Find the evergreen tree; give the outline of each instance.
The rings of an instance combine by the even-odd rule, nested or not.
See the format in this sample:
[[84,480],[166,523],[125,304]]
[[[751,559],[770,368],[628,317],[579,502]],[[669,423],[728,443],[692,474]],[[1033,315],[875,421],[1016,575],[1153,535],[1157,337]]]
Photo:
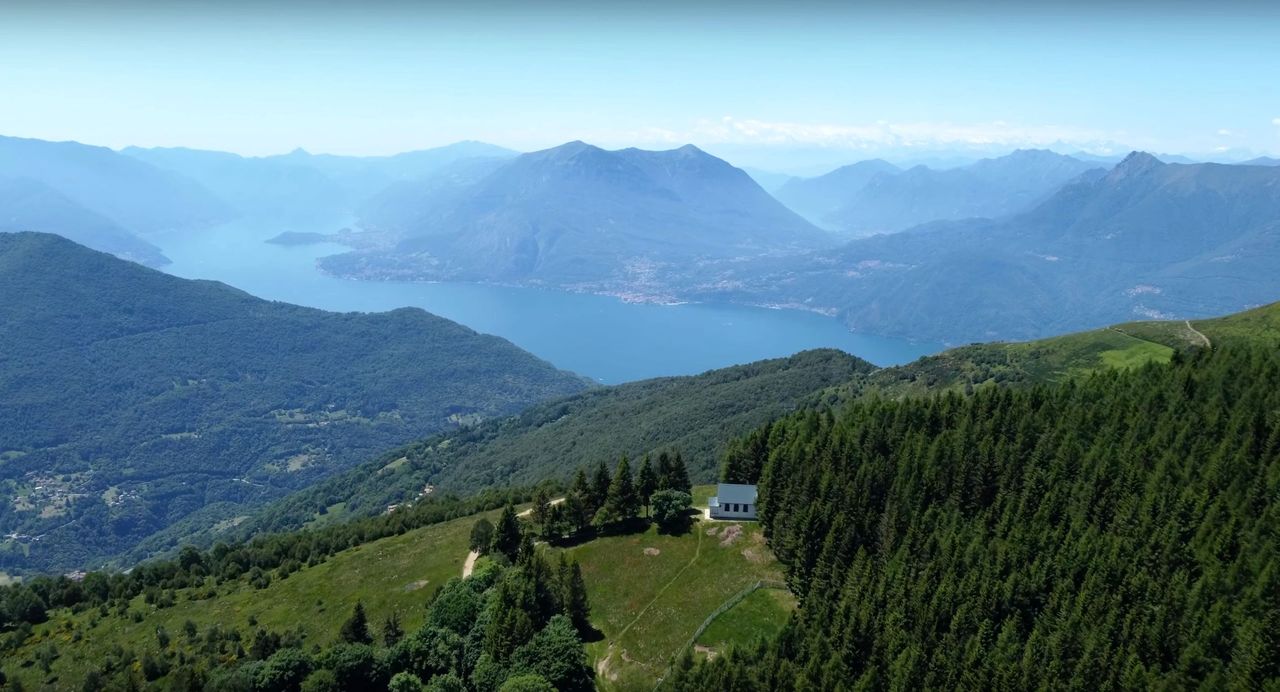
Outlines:
[[532,503],[531,518],[535,525],[539,527],[545,527],[547,522],[550,505],[551,497],[549,492],[545,486],[539,486],[534,492]]
[[509,561],[514,562],[517,558],[522,534],[516,512],[512,504],[508,503],[504,508],[494,529],[491,551],[505,557]]
[[338,635],[341,641],[353,644],[370,644],[374,640],[369,630],[366,613],[361,602],[357,601],[353,609],[352,615],[342,624]]
[[592,514],[598,512],[604,505],[607,500],[608,495],[608,491],[612,481],[607,465],[603,460],[598,465],[596,470],[592,478],[592,484],[590,502],[589,506]]
[[672,469],[672,456],[665,450],[659,453],[657,463],[655,491],[667,490],[672,489],[673,470]]
[[669,488],[689,494],[692,494],[692,484],[681,452],[677,451],[671,464],[671,480],[669,484]]
[[570,565],[569,576],[565,587],[564,606],[565,613],[579,633],[585,636],[594,631],[590,622],[590,606],[585,582],[583,578],[580,565],[574,560]]
[[404,632],[397,612],[393,611],[384,620],[382,627],[382,637],[383,645],[389,648],[394,646],[404,637]]
[[640,500],[634,484],[628,458],[624,455],[620,460],[606,494],[606,500],[596,518],[596,524],[601,525],[625,521],[636,516],[639,511]]
[[657,480],[649,454],[644,455],[637,477],[636,486],[640,501],[647,511],[650,505],[651,497],[653,493],[657,490]]

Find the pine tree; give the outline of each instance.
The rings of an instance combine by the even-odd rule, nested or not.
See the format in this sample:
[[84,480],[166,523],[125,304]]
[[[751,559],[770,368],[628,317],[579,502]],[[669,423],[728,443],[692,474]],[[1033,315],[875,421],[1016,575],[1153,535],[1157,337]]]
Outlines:
[[650,455],[646,454],[643,458],[637,477],[637,490],[640,501],[647,511],[650,504],[650,498],[657,488],[657,479],[652,466]]
[[385,619],[382,625],[382,639],[384,646],[389,648],[394,646],[403,638],[404,632],[397,612],[393,611]]
[[355,605],[351,616],[341,625],[339,636],[342,641],[357,644],[369,644],[373,642],[373,638],[369,630],[367,617],[361,602],[357,601]]
[[502,555],[509,561],[513,562],[517,559],[521,538],[521,528],[513,505],[509,502],[504,508],[494,529],[493,540],[491,548],[492,552]]
[[611,522],[625,521],[634,517],[639,513],[640,499],[635,487],[628,458],[624,455],[619,462],[608,490],[606,502],[606,514]]
[[583,580],[580,565],[574,560],[570,566],[570,573],[565,589],[564,605],[565,613],[571,620],[579,632],[584,636],[592,632],[592,626],[590,622],[590,607],[584,579]]
[[590,508],[593,514],[601,509],[606,501],[608,496],[608,491],[612,481],[607,465],[603,460],[598,465],[592,480],[592,488],[590,502]]
[[672,489],[671,485],[673,472],[672,471],[672,460],[670,454],[666,451],[661,451],[658,456],[655,491],[667,490]]
[[541,527],[545,527],[547,521],[551,498],[549,492],[545,486],[539,486],[535,491],[532,500],[532,506],[531,517],[535,525]]
[[690,494],[692,493],[692,486],[686,465],[681,454],[678,450],[671,465],[672,480],[670,486],[673,489]]

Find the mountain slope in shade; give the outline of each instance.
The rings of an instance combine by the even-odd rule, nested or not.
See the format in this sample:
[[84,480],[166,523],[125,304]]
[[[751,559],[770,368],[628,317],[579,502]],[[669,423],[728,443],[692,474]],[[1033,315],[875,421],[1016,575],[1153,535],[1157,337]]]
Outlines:
[[1139,318],[1200,317],[1231,312],[1270,302],[1280,293],[1280,168],[1211,164],[1166,164],[1149,155],[1135,152],[1106,174],[1083,176],[1029,212],[1002,220],[974,220],[923,225],[907,232],[854,241],[837,250],[811,257],[699,272],[697,284],[731,289],[694,292],[693,297],[801,305],[834,313],[854,329],[952,342],[1044,336]]
[[0,236],[0,387],[0,534],[27,536],[0,543],[0,569],[60,569],[92,563],[127,550],[197,510],[216,504],[228,520],[254,506],[355,464],[382,450],[439,431],[514,412],[543,399],[581,391],[590,384],[500,340],[413,308],[378,314],[338,314],[261,300],[219,283],[180,279],[90,250],[53,235],[20,233]]
[[[393,251],[344,255],[324,260],[323,267],[337,274],[373,278],[492,280],[579,286],[643,276],[654,265],[691,262],[706,257],[727,257],[804,250],[829,244],[826,235],[770,197],[746,173],[692,146],[659,152],[630,149],[610,152],[579,141],[518,157],[444,201],[428,197],[404,209],[387,209],[364,220],[365,226],[394,231],[403,239]],[[396,225],[396,219],[417,219],[417,223]]]
[[1267,157],[1259,157],[1242,162],[1238,165],[1270,166],[1280,166],[1280,158]]
[[236,212],[209,191],[189,179],[103,147],[90,146],[74,142],[54,142],[0,136],[0,176],[30,179],[45,185],[79,205],[114,222],[128,231],[144,235],[161,231],[203,228],[232,218]]
[[0,178],[0,232],[39,231],[54,233],[94,249],[149,266],[160,266],[170,262],[157,247],[122,228],[114,222],[76,203],[43,183],[28,179]]
[[873,159],[841,167],[827,174],[812,178],[793,178],[777,190],[775,196],[790,208],[816,224],[826,227],[831,227],[830,217],[852,198],[874,178],[881,175],[892,175],[902,172],[897,166],[879,159]]

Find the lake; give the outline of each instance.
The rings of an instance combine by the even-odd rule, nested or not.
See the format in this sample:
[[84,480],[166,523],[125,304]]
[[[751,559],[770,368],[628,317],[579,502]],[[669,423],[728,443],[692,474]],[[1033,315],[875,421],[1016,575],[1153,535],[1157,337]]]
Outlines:
[[880,365],[900,364],[941,350],[942,345],[852,333],[835,320],[811,313],[728,305],[690,304],[668,306],[626,303],[611,297],[550,290],[456,283],[376,282],[340,279],[324,275],[315,268],[315,259],[347,250],[343,246],[328,244],[288,247],[263,242],[284,230],[331,230],[328,226],[320,228],[292,228],[260,222],[242,221],[201,232],[174,234],[153,239],[173,262],[164,270],[179,277],[219,280],[259,297],[334,311],[383,311],[406,306],[419,307],[482,332],[501,336],[558,366],[609,384],[659,376],[691,374],[820,347],[838,348]]

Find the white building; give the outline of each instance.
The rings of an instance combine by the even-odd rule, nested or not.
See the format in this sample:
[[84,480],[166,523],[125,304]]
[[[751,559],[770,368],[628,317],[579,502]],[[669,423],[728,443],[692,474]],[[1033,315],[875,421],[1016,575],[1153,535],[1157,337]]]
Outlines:
[[757,516],[757,489],[755,485],[720,483],[717,489],[717,496],[709,498],[709,517],[713,519],[736,519],[755,520]]

